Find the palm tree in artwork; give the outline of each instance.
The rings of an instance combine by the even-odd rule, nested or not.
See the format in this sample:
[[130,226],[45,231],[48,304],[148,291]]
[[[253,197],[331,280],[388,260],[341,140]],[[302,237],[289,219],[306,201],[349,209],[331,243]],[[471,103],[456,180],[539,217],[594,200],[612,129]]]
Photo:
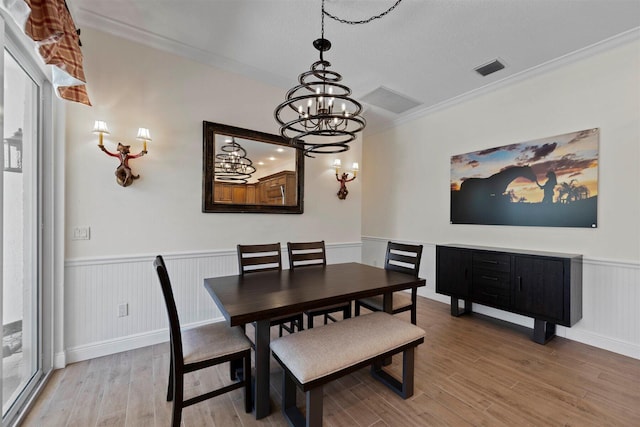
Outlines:
[[583,185],[576,185],[576,181],[577,180],[573,179],[569,182],[563,182],[559,184],[558,199],[561,203],[569,203],[580,200],[587,199],[589,196],[589,191],[587,187]]

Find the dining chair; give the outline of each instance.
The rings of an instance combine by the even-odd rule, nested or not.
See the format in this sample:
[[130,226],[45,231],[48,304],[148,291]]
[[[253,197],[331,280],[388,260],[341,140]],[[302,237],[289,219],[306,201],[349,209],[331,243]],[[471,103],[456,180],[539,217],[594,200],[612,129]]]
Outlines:
[[[153,264],[158,276],[166,305],[170,329],[170,365],[167,395],[167,401],[173,401],[172,422],[172,427],[179,427],[181,422],[183,408],[223,394],[244,387],[244,396],[245,410],[248,414],[252,410],[251,379],[251,346],[248,339],[240,327],[229,327],[223,322],[217,322],[191,328],[181,329],[171,284],[163,258],[159,254]],[[238,361],[243,364],[244,378],[240,381],[185,400],[184,395],[184,375],[188,373],[230,361]]]
[[[417,278],[418,276],[423,246],[398,243],[392,242],[388,242],[385,260],[384,269],[391,271],[395,271],[410,274]],[[407,311],[411,311],[411,323],[415,325],[417,321],[416,312],[417,286],[411,289],[410,297],[406,292],[394,292],[392,299],[393,304],[391,313],[395,314]],[[359,316],[361,307],[367,308],[372,311],[383,311],[383,295],[375,296],[356,300],[354,312],[355,316]]]
[[[326,266],[326,253],[324,240],[315,242],[288,242],[287,245],[290,270],[311,266]],[[338,320],[330,314],[339,312],[343,312],[343,318],[351,318],[351,302],[346,302],[327,306],[312,310],[308,310],[304,312],[307,316],[307,328],[313,328],[314,321],[314,317],[323,316],[325,326],[329,320],[334,322]]]
[[[272,271],[281,271],[282,267],[280,243],[275,243],[271,244],[237,245],[237,250],[240,274],[243,275],[257,272]],[[270,326],[279,326],[279,336],[283,336],[283,330],[294,334],[296,327],[299,331],[304,329],[303,324],[303,313],[298,314],[275,317],[270,320]]]

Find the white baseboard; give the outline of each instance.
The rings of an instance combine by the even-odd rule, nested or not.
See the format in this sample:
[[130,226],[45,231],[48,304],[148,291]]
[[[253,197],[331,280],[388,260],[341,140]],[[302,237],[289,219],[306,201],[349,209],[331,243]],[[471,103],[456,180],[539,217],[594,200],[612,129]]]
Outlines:
[[640,345],[610,338],[585,330],[575,327],[571,328],[561,328],[565,330],[565,338],[610,351],[629,357],[640,360]]
[[[163,329],[128,336],[67,349],[66,363],[71,363],[101,357],[108,355],[162,343],[169,341],[169,333],[168,329]],[[217,318],[211,320],[193,323],[183,326],[187,328],[225,320],[222,318]],[[65,366],[56,366],[56,368]]]
[[[576,326],[572,328],[563,327],[558,325],[556,329],[556,335],[571,340],[617,353],[631,358],[640,359],[640,345],[615,339],[582,329]],[[528,317],[473,303],[473,312],[529,328],[533,328],[533,319]],[[420,292],[419,290],[418,294],[427,298],[441,302],[450,305],[450,297],[432,292],[426,291]]]
[[65,367],[66,365],[66,353],[67,352],[64,351],[57,353],[54,356],[53,368],[56,369],[61,369]]
[[[169,341],[168,330],[164,329],[120,338],[68,349],[66,352],[62,352],[55,355],[54,365],[56,369],[65,367],[67,363],[72,363],[157,344]],[[572,340],[603,349],[636,359],[640,359],[640,346],[633,343],[617,340],[578,328],[566,328],[558,325],[557,335]],[[533,320],[530,318],[480,305],[474,304],[474,312],[529,328],[533,328]],[[421,289],[418,294],[424,297],[450,305],[450,297],[436,293],[427,289]],[[194,326],[224,320],[222,317],[209,321],[194,323],[187,326]]]

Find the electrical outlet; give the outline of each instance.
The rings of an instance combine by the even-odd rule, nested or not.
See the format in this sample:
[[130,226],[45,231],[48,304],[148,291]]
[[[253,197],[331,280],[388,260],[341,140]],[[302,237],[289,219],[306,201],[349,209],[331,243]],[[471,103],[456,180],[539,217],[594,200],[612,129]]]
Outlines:
[[73,228],[72,233],[72,240],[90,240],[90,227],[88,226],[84,227],[80,227],[78,226]]
[[128,305],[129,304],[126,303],[118,305],[118,317],[123,317],[128,316]]

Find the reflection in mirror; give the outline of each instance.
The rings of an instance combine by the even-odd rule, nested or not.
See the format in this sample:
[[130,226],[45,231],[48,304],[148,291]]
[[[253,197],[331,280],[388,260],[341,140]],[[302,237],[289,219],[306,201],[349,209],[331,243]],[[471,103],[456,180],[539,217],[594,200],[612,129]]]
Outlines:
[[203,212],[233,212],[302,213],[303,175],[304,160],[301,151],[290,147],[283,137],[204,121],[204,161]]

